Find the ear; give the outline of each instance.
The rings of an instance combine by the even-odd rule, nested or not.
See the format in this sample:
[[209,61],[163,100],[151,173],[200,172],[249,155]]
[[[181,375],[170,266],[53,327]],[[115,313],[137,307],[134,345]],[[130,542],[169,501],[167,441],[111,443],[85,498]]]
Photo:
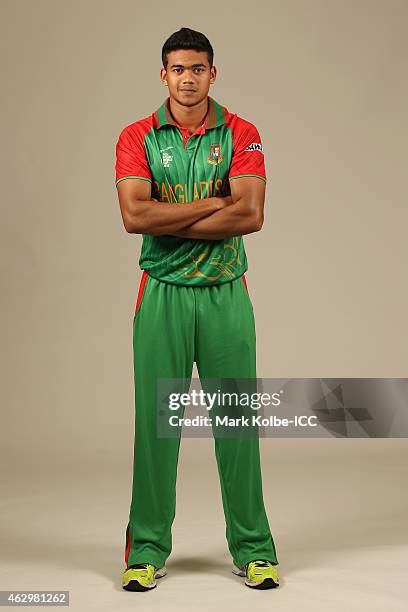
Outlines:
[[160,71],[160,77],[162,81],[163,84],[167,86],[167,71],[163,68],[161,68]]
[[211,69],[211,73],[210,84],[213,84],[215,81],[217,73],[216,67],[213,65]]

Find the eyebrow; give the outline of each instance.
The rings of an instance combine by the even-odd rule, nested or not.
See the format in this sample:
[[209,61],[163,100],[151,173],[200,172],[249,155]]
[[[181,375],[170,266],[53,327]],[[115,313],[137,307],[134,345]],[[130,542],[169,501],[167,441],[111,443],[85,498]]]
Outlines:
[[[185,68],[185,66],[181,64],[174,64],[170,67],[173,68],[177,67],[181,68]],[[206,66],[202,63],[197,63],[199,64],[193,64],[192,67],[204,67]]]

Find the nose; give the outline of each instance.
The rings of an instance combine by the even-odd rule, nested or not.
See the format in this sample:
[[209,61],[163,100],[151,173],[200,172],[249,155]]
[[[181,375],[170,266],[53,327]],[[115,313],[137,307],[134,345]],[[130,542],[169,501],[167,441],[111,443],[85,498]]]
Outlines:
[[193,72],[186,69],[183,74],[183,83],[189,84],[194,83],[193,74]]

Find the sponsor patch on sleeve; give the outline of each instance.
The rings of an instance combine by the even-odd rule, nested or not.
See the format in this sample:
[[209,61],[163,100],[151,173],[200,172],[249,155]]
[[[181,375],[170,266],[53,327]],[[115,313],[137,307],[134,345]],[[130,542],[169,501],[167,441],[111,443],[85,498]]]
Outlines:
[[246,151],[259,151],[263,153],[263,145],[260,143],[252,143],[246,147],[245,150]]

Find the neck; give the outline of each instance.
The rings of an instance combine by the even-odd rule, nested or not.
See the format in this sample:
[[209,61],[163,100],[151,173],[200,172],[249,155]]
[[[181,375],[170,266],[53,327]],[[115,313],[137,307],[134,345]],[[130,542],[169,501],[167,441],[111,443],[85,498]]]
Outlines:
[[169,104],[171,113],[176,122],[181,126],[187,129],[191,133],[192,133],[203,124],[208,110],[208,104],[209,102],[207,95],[202,101],[191,107],[187,107],[182,105],[171,97]]

